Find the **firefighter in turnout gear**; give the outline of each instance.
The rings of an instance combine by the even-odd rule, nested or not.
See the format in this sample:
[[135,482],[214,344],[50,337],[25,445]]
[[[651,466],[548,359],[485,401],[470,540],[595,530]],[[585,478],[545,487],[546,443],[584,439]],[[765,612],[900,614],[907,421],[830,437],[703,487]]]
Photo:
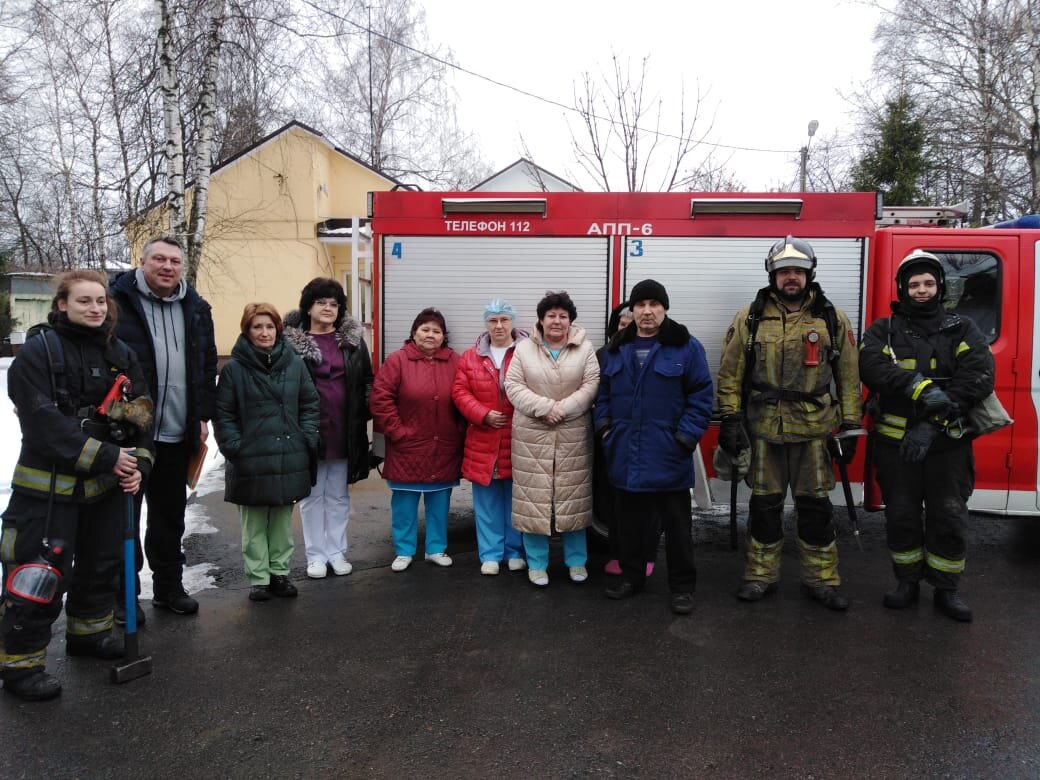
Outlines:
[[859,361],[864,384],[877,396],[870,406],[874,424],[874,460],[885,506],[888,543],[898,587],[883,597],[884,606],[896,609],[909,607],[918,601],[920,580],[925,579],[935,588],[934,603],[939,610],[955,620],[971,622],[972,612],[956,591],[965,565],[967,502],[973,490],[975,473],[970,432],[962,431],[960,417],[994,390],[994,359],[985,339],[973,321],[944,310],[945,273],[939,258],[925,251],[915,251],[902,260],[896,274],[898,301],[892,303],[892,316],[875,321],[864,334]]
[[[777,589],[783,540],[782,519],[786,493],[790,487],[796,509],[802,585],[806,595],[833,610],[846,610],[849,602],[837,589],[840,584],[832,505],[828,496],[835,483],[829,443],[835,430],[850,430],[859,427],[861,395],[854,336],[848,317],[829,302],[814,277],[817,260],[811,245],[789,235],[774,244],[764,261],[770,284],[759,291],[753,303],[737,313],[724,341],[718,383],[718,404],[722,419],[718,445],[734,459],[750,445],[752,454],[748,479],[751,489],[744,582],[736,595],[743,601],[757,601]],[[844,442],[842,458],[852,460],[855,438]]]
[[[60,276],[47,328],[27,340],[8,370],[8,393],[16,408],[22,436],[20,453],[11,482],[13,492],[3,516],[0,550],[4,573],[4,590],[0,608],[0,674],[6,692],[24,700],[47,700],[61,693],[60,682],[45,672],[45,653],[66,592],[66,655],[114,659],[123,655],[123,640],[113,629],[114,583],[121,560],[121,535],[126,522],[125,493],[137,493],[152,461],[151,403],[143,374],[132,350],[113,336],[115,306],[109,296],[104,273],[79,269]],[[97,409],[115,387],[120,412],[102,416]],[[129,417],[141,421],[141,428],[128,423]]]

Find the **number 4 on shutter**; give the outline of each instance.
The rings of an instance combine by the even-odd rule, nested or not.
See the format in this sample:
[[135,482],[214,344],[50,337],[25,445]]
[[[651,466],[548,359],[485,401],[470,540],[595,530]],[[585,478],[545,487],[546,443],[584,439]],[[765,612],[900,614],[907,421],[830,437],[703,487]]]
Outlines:
[[394,242],[392,246],[391,252],[391,256],[398,258],[402,258],[402,242]]

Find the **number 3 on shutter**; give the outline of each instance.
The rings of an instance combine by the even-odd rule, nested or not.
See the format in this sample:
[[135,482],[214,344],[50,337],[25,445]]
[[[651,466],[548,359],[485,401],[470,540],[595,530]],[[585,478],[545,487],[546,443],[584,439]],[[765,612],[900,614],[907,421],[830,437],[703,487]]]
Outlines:
[[630,248],[628,253],[630,257],[639,257],[643,256],[643,241],[640,239],[632,239],[629,244]]

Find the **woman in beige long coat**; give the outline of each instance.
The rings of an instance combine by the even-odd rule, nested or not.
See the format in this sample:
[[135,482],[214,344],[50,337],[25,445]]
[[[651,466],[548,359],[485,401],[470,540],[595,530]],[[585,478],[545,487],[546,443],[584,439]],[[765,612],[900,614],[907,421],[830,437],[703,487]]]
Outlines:
[[568,293],[549,291],[537,306],[538,320],[535,333],[517,345],[505,381],[506,394],[515,408],[512,433],[512,467],[513,471],[512,526],[522,532],[530,582],[539,587],[548,585],[549,539],[554,530],[562,534],[564,557],[572,582],[587,580],[586,528],[592,521],[592,453],[590,411],[599,384],[599,368],[594,349],[581,326],[572,324],[578,313]]

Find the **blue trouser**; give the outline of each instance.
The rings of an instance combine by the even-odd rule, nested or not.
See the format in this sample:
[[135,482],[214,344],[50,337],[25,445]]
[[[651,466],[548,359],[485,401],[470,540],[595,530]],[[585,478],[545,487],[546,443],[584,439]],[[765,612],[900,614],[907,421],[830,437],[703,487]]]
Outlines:
[[392,532],[396,555],[414,557],[416,553],[418,529],[418,509],[420,497],[424,497],[425,517],[425,554],[444,553],[447,547],[447,520],[452,488],[426,492],[407,490],[392,490],[391,505]]
[[[544,571],[548,569],[549,559],[549,537],[545,535],[528,533],[524,532],[522,536],[529,569],[537,571]],[[586,533],[585,529],[561,533],[563,545],[564,561],[568,567],[586,566],[587,561],[587,552]]]
[[511,526],[511,511],[512,479],[494,479],[486,486],[472,483],[473,500],[479,557],[481,562],[493,561],[494,562],[523,557],[523,546],[521,534]]

